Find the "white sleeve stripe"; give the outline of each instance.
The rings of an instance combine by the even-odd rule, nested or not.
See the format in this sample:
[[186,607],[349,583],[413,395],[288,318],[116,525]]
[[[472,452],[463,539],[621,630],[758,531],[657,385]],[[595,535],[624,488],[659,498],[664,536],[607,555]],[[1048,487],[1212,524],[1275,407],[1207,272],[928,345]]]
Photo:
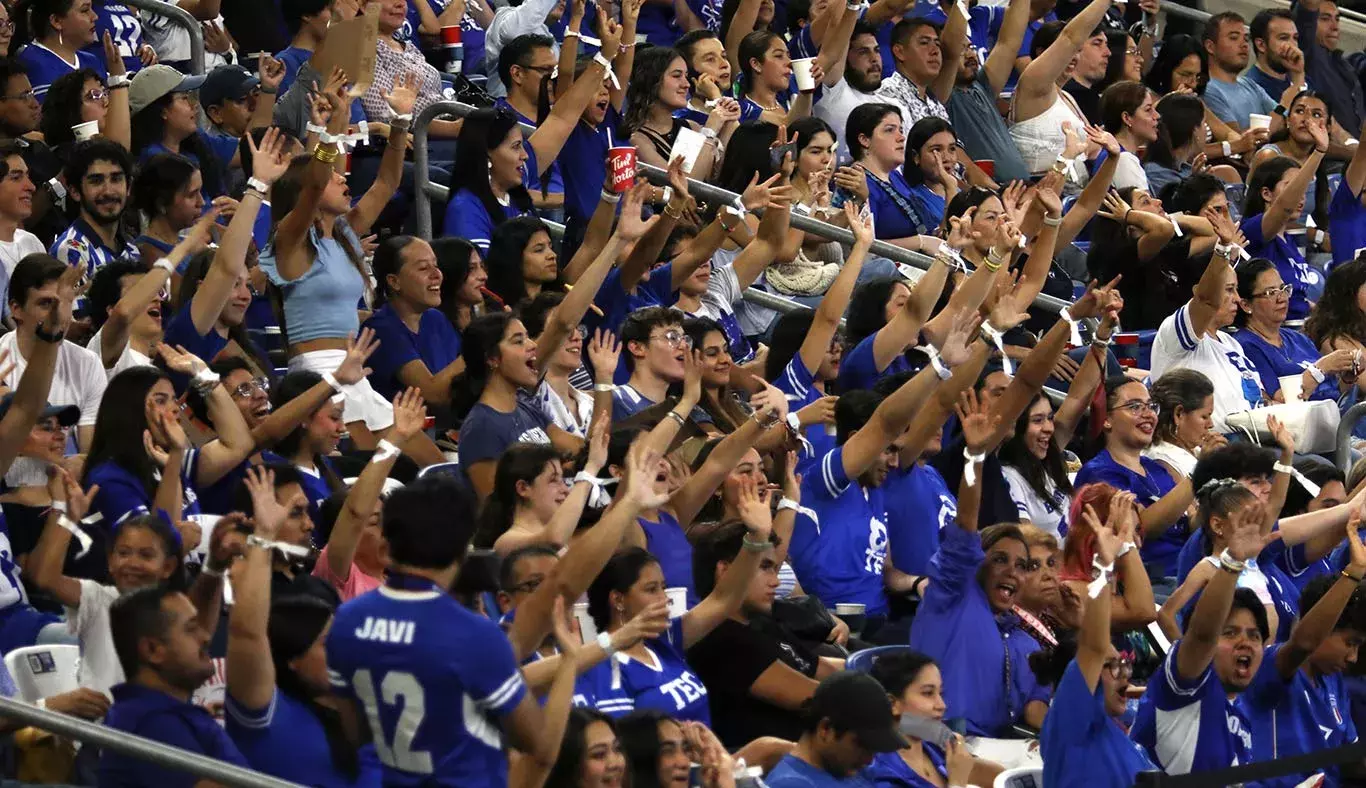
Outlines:
[[497,710],[510,701],[524,685],[524,681],[519,670],[514,673],[497,688],[483,699],[476,699],[476,705],[484,710]]
[[238,704],[230,694],[225,694],[224,711],[239,724],[249,729],[261,729],[268,728],[272,722],[277,703],[278,691],[273,694],[267,707],[259,716],[250,714]]
[[799,357],[794,357],[785,370],[785,375],[794,392],[800,397],[805,398],[808,393],[806,387],[801,382],[796,373],[795,364],[802,363]]
[[1163,663],[1164,678],[1168,688],[1175,694],[1188,697],[1193,696],[1200,690],[1208,679],[1209,675],[1208,671],[1202,675],[1201,680],[1192,688],[1188,690],[1181,688],[1179,678],[1173,671],[1178,645],[1170,653]]
[[837,497],[843,493],[847,486],[838,485],[835,480],[834,472],[832,461],[836,456],[836,452],[831,452],[826,454],[821,463],[822,469],[822,478],[827,491],[832,498]]
[[1174,316],[1174,326],[1179,344],[1187,351],[1193,351],[1196,347],[1196,342],[1192,335],[1193,327],[1189,320],[1189,303],[1179,308]]

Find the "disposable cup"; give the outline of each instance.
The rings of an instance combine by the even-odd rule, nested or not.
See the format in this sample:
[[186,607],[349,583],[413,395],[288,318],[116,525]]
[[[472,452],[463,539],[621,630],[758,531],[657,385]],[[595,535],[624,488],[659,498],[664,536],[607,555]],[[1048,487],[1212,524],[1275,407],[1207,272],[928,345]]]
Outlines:
[[72,130],[74,134],[76,141],[85,141],[94,138],[99,132],[98,125],[98,121],[89,121],[72,126]]
[[815,89],[815,82],[812,72],[812,67],[815,62],[815,58],[792,59],[791,64],[797,87],[799,91],[810,91]]
[[609,165],[611,176],[611,188],[614,193],[623,193],[629,191],[636,177],[636,171],[637,149],[632,146],[617,146],[609,149]]

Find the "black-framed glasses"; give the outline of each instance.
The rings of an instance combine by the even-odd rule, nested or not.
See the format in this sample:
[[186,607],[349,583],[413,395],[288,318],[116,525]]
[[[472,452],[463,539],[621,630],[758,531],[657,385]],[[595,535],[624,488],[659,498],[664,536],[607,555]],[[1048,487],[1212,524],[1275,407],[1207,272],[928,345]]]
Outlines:
[[1112,660],[1107,660],[1103,666],[1113,679],[1120,680],[1130,678],[1133,673],[1133,666],[1131,660],[1124,658],[1120,658]]
[[1272,299],[1284,296],[1289,296],[1293,289],[1292,284],[1282,284],[1281,286],[1275,287],[1270,287],[1258,292],[1253,293],[1252,298],[1265,298]]
[[259,377],[243,383],[236,387],[230,392],[232,396],[242,398],[248,398],[259,392],[263,394],[268,394],[270,389],[270,380],[264,377]]
[[543,75],[547,75],[553,72],[558,67],[554,65],[545,66],[521,65],[519,63],[517,67],[527,70],[534,71]]
[[1123,410],[1128,412],[1134,417],[1142,415],[1145,411],[1157,416],[1160,412],[1160,404],[1153,401],[1131,401],[1118,406],[1115,410]]

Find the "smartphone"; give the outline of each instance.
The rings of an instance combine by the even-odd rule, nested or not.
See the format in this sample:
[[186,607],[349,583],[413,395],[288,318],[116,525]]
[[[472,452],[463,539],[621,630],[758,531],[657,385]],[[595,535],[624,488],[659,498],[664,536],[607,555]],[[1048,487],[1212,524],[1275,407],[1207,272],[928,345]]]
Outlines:
[[775,170],[780,169],[785,156],[790,155],[795,159],[797,150],[795,142],[791,143],[786,143],[770,148],[771,167]]
[[914,714],[906,713],[901,716],[899,730],[902,734],[931,744],[943,751],[946,747],[948,742],[955,737],[954,732],[940,721]]

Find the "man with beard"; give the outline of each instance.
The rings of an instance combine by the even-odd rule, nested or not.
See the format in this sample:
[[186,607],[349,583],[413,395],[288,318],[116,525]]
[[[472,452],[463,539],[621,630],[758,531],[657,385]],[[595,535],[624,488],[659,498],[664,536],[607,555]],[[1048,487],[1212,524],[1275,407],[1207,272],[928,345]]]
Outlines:
[[[814,115],[836,129],[842,131],[852,110],[864,104],[880,102],[881,98],[874,94],[882,84],[883,62],[878,44],[876,27],[860,19],[854,27],[847,55],[843,79],[834,86],[826,89],[813,108]],[[842,134],[838,134],[838,155],[842,158],[848,156],[848,148]]]
[[1204,97],[1207,108],[1223,121],[1240,129],[1248,128],[1250,114],[1271,115],[1273,128],[1283,127],[1288,99],[1279,105],[1249,74],[1243,74],[1250,60],[1249,39],[1245,20],[1235,12],[1223,12],[1212,17],[1206,22],[1203,32],[1203,45],[1208,57],[1209,78]]
[[893,714],[890,697],[877,680],[863,672],[841,671],[824,680],[816,690],[803,715],[804,730],[794,749],[783,758],[765,778],[765,783],[773,788],[833,788],[844,785],[865,786],[871,783],[858,773],[872,763],[874,755],[884,752],[895,752],[910,745],[897,730],[897,720]]
[[1089,122],[1095,125],[1102,125],[1100,103],[1101,91],[1095,86],[1105,78],[1111,53],[1106,35],[1106,27],[1102,25],[1096,28],[1078,53],[1077,60],[1070,79],[1063,87],[1075,100]]
[[1299,37],[1293,15],[1286,9],[1267,9],[1259,12],[1251,22],[1250,35],[1256,61],[1247,75],[1271,97],[1281,96],[1298,84],[1302,90],[1305,84],[1305,57],[1299,45]]
[[[1001,183],[1017,180],[1027,180],[1030,175],[997,107],[997,98],[1009,79],[1028,24],[1031,7],[1030,0],[1011,0],[994,45],[983,66],[979,60],[979,54],[975,47],[962,47],[961,66],[957,70],[956,83],[946,102],[949,118],[967,155],[974,160],[990,160],[994,162],[994,179]],[[945,46],[945,62],[956,64],[961,60],[954,55],[962,44],[950,39]]]
[[128,179],[133,167],[128,153],[122,146],[106,138],[98,138],[76,144],[65,169],[65,178],[70,190],[70,195],[79,204],[79,215],[67,230],[56,239],[50,250],[51,255],[64,263],[79,269],[83,280],[92,277],[96,269],[118,258],[138,258],[139,254],[135,245],[123,232],[121,221],[129,193]]
[[[199,622],[194,605],[185,594],[158,586],[136,590],[116,600],[109,610],[110,628],[115,649],[128,681],[112,688],[114,702],[104,723],[110,728],[143,737],[245,768],[249,765],[212,714],[190,702],[194,691],[215,673],[207,648],[212,634]],[[98,783],[103,786],[192,786],[200,784],[194,775],[107,749],[100,756]]]

